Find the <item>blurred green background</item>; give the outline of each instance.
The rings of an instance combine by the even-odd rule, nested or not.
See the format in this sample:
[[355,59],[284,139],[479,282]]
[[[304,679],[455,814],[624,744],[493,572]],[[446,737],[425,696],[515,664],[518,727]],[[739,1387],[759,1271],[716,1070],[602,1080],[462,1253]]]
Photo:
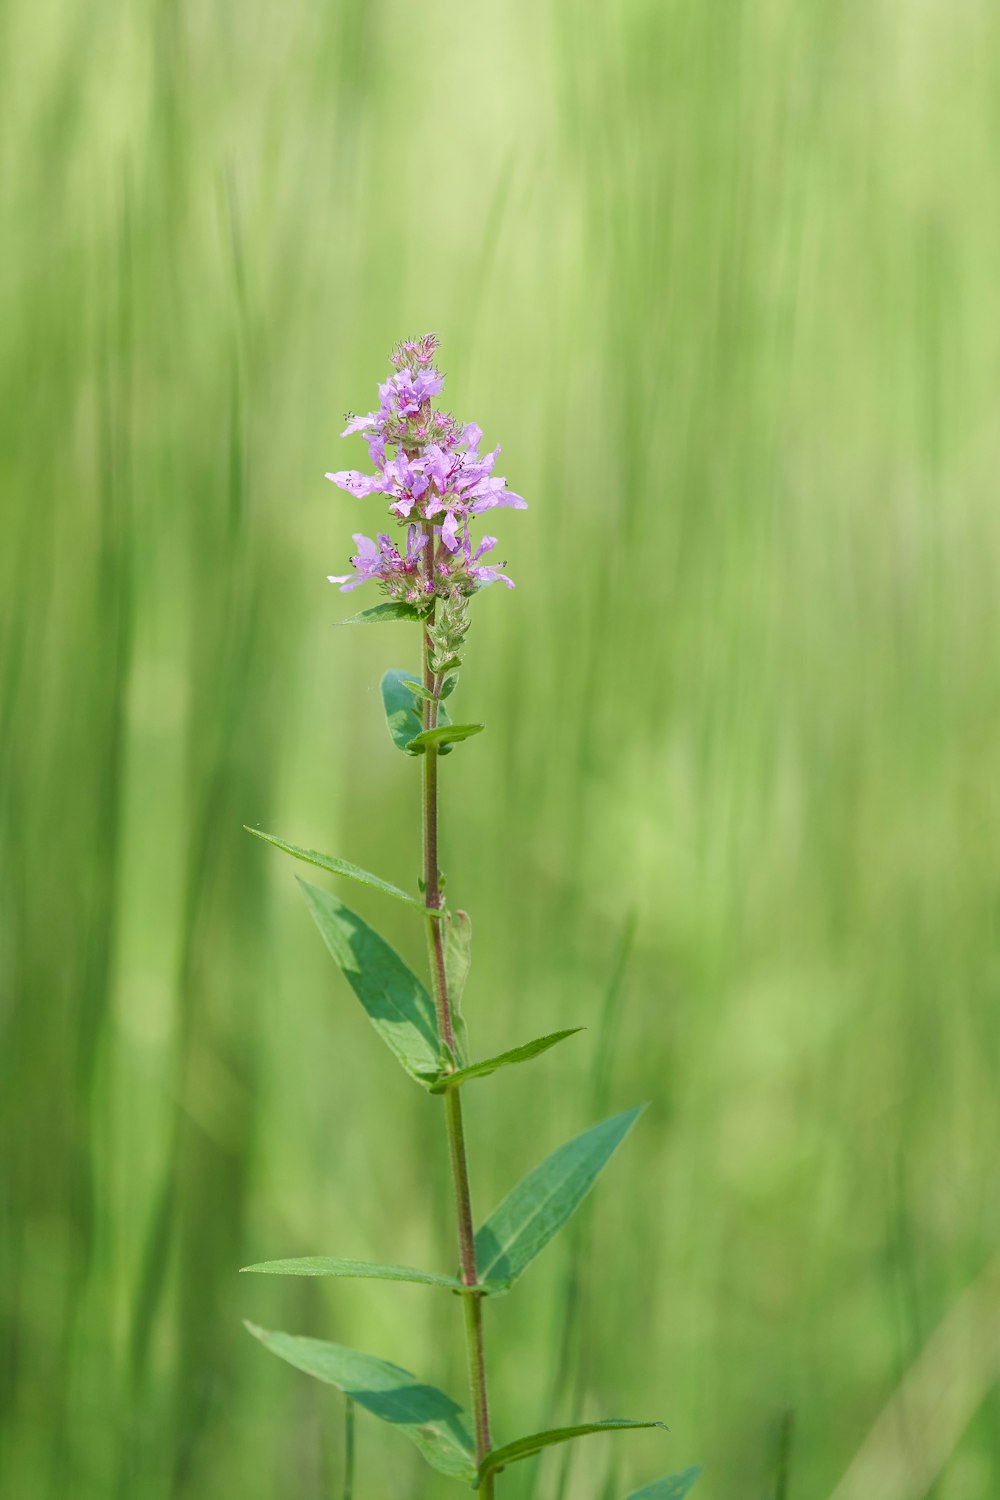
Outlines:
[[[504,1439],[574,1412],[664,1417],[672,1431],[581,1445],[567,1474],[555,1456],[507,1475],[503,1500],[619,1500],[630,1484],[702,1459],[701,1500],[829,1497],[888,1401],[877,1460],[898,1470],[866,1500],[968,1500],[1000,1494],[999,1340],[976,1287],[1000,1248],[1000,933],[998,508],[1000,10],[988,0],[758,0],[508,0],[504,4],[6,0],[0,7],[0,747],[1,1492],[12,1500],[339,1496],[341,1398],[270,1358],[241,1331],[240,1317],[355,1344],[462,1391],[461,1319],[452,1300],[415,1287],[240,1280],[236,1267],[266,1256],[321,1252],[449,1268],[453,1260],[441,1116],[381,1048],[313,931],[287,860],[247,838],[243,822],[340,854],[410,887],[417,873],[418,775],[385,735],[378,675],[416,659],[407,627],[334,631],[346,604],[327,583],[379,507],[334,491],[323,471],[364,463],[362,442],[338,440],[344,410],[368,410],[394,340],[433,328],[442,336],[449,405],[504,445],[500,468],[532,508],[497,525],[518,590],[482,596],[457,705],[489,731],[445,763],[444,857],[454,901],[472,910],[477,942],[466,1008],[480,1054],[574,1023],[588,1032],[467,1096],[476,1203],[483,1216],[527,1168],[603,1110],[652,1101],[580,1223],[488,1317],[497,1432]],[[358,1500],[451,1494],[403,1439],[361,1416]],[[420,924],[360,893],[357,906],[417,962]]]

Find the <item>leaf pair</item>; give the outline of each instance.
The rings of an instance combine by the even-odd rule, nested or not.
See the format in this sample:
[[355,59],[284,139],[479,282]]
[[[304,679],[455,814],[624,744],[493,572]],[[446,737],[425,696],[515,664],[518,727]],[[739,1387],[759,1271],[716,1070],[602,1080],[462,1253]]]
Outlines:
[[388,1362],[331,1342],[266,1330],[248,1322],[246,1328],[277,1356],[308,1374],[334,1386],[372,1414],[393,1425],[411,1439],[429,1463],[441,1473],[473,1485],[478,1474],[473,1443],[463,1409],[442,1391],[419,1381],[407,1371]]
[[454,744],[478,734],[485,726],[481,724],[452,725],[445,704],[439,702],[436,728],[424,731],[422,717],[417,705],[418,700],[430,696],[419,680],[406,672],[395,669],[385,673],[381,681],[381,690],[387,725],[391,738],[398,749],[412,755],[424,754],[428,748],[436,747],[440,754],[449,754]]
[[557,1149],[516,1185],[474,1236],[478,1277],[476,1288],[465,1287],[458,1277],[390,1265],[381,1265],[332,1257],[310,1257],[256,1263],[244,1269],[256,1273],[313,1276],[324,1275],[398,1281],[441,1286],[457,1292],[498,1295],[507,1291],[568,1221],[642,1111],[635,1108],[596,1124]]
[[[558,1031],[483,1061],[444,1070],[434,1005],[426,989],[391,946],[334,895],[300,881],[307,903],[326,945],[361,1002],[376,1030],[410,1076],[432,1091],[441,1092],[542,1054],[580,1028]],[[596,1125],[562,1146],[524,1178],[480,1229],[475,1240],[481,1287],[495,1292],[511,1285],[574,1211],[638,1116],[639,1110],[631,1110]],[[450,984],[458,1001],[469,969],[471,928],[467,916],[446,914],[445,953]],[[368,884],[415,906],[417,902],[399,889],[346,863],[251,830],[295,857]],[[331,1261],[326,1274],[347,1275],[346,1263]],[[363,1274],[397,1275],[400,1268],[382,1269]],[[314,1266],[297,1274],[324,1274]],[[397,1278],[414,1280],[425,1273]]]
[[[304,1372],[336,1387],[360,1406],[404,1433],[436,1470],[476,1488],[491,1473],[541,1452],[545,1448],[580,1437],[616,1430],[663,1428],[662,1422],[615,1419],[551,1429],[527,1436],[492,1450],[478,1467],[466,1414],[451,1397],[394,1364],[327,1341],[270,1331],[247,1322],[247,1329],[276,1355]],[[658,1492],[647,1489],[631,1500],[659,1500]],[[685,1491],[678,1491],[669,1495],[671,1500],[680,1500]]]
[[304,881],[299,882],[310,911],[329,951],[341,968],[380,1035],[412,1078],[437,1094],[537,1056],[581,1028],[573,1028],[553,1033],[475,1064],[466,1064],[466,1038],[459,1004],[471,963],[471,924],[467,914],[428,908],[419,898],[345,860],[295,845],[259,829],[247,828],[255,836],[299,860],[384,893],[444,923],[446,972],[461,1067],[442,1069],[442,1053],[433,1002],[426,989],[389,944],[336,897]]

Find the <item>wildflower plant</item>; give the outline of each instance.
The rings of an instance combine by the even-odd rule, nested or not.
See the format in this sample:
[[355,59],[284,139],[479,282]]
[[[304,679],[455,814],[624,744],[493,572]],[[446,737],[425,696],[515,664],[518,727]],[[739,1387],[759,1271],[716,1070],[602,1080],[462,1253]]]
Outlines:
[[[419,763],[422,781],[422,869],[416,896],[340,858],[295,846],[254,828],[249,831],[303,862],[375,889],[418,912],[426,929],[429,989],[379,934],[332,893],[301,880],[305,901],[327,947],[382,1039],[417,1086],[442,1101],[457,1227],[458,1267],[452,1274],[324,1256],[266,1262],[245,1268],[260,1273],[405,1281],[457,1295],[464,1320],[472,1421],[450,1396],[383,1359],[318,1339],[246,1326],[271,1351],[305,1372],[340,1389],[348,1399],[408,1436],[433,1468],[489,1500],[504,1469],[555,1444],[609,1430],[663,1427],[662,1422],[613,1418],[557,1427],[498,1442],[493,1433],[485,1333],[485,1307],[509,1291],[575,1211],[642,1112],[635,1107],[589,1127],[532,1169],[476,1229],[463,1121],[464,1088],[508,1067],[532,1061],[580,1029],[558,1030],[485,1059],[473,1060],[461,1005],[471,960],[471,919],[446,901],[438,851],[439,779],[442,758],[484,728],[482,723],[452,721],[448,706],[463,666],[472,601],[483,588],[498,582],[515,587],[503,567],[492,561],[497,538],[472,534],[481,517],[499,508],[524,509],[526,504],[494,471],[500,448],[481,454],[482,429],[461,424],[434,403],[445,383],[434,365],[438,340],[430,335],[400,344],[391,356],[393,372],[379,388],[378,410],[348,420],[343,436],[362,436],[375,473],[343,470],[325,476],[353,497],[386,502],[389,528],[373,538],[358,531],[350,572],[330,577],[343,593],[374,583],[384,598],[343,623],[409,622],[419,628],[421,671],[388,671],[380,683],[389,733],[397,748]],[[700,1471],[690,1469],[637,1490],[628,1500],[682,1500]]]

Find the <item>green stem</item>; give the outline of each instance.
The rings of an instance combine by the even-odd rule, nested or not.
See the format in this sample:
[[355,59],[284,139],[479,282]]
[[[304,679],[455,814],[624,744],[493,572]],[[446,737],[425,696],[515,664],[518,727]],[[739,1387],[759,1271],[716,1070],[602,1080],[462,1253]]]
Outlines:
[[[443,1095],[456,1211],[461,1277],[466,1286],[476,1286],[477,1274],[472,1209],[460,1090],[456,1088]],[[475,1421],[477,1462],[481,1463],[491,1447],[490,1417],[484,1343],[481,1293],[463,1295],[468,1371]],[[424,894],[427,907],[442,910],[438,849],[438,751],[430,746],[423,757],[423,866]],[[454,1055],[456,1046],[444,956],[442,917],[428,916],[426,920],[429,963],[440,1037]],[[430,664],[430,645],[425,631],[423,635],[423,684],[431,693],[440,690]],[[436,728],[438,703],[436,697],[423,702],[423,729]],[[489,1475],[480,1487],[480,1500],[493,1500],[493,1475]],[[432,535],[425,550],[428,575],[433,570]]]
[[345,1397],[345,1448],[343,1500],[353,1500],[354,1490],[355,1455],[355,1440],[354,1401],[349,1397]]

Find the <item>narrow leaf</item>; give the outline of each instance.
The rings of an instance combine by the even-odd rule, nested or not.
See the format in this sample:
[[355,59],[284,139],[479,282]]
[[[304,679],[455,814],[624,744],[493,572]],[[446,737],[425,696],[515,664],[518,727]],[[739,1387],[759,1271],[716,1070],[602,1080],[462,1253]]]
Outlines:
[[488,1453],[479,1468],[479,1482],[488,1474],[517,1461],[534,1456],[547,1447],[563,1443],[579,1437],[618,1430],[632,1430],[656,1428],[667,1430],[664,1423],[657,1421],[635,1421],[624,1419],[608,1419],[603,1421],[550,1429],[521,1438]]
[[309,908],[326,945],[364,1007],[376,1029],[410,1075],[424,1084],[436,1078],[440,1068],[440,1050],[433,1002],[424,987],[391,946],[335,896],[299,880]]
[[242,1272],[297,1276],[331,1276],[343,1278],[385,1280],[440,1286],[454,1290],[465,1290],[459,1277],[437,1274],[403,1266],[377,1264],[349,1259],[329,1257],[303,1257],[299,1258],[267,1261],[242,1268]]
[[476,724],[440,725],[436,729],[424,731],[417,735],[407,743],[406,750],[415,753],[422,753],[431,746],[441,749],[449,745],[469,738],[483,731],[486,726],[481,723]]
[[468,1036],[466,1024],[461,1008],[461,1001],[471,964],[471,948],[472,928],[471,919],[466,911],[458,910],[453,913],[449,911],[444,914],[444,957],[446,978],[459,1064],[464,1066],[468,1057]]
[[423,618],[422,614],[407,603],[398,601],[386,601],[345,619],[334,623],[339,626],[361,624],[369,624],[398,620],[417,621]]
[[416,679],[411,677],[405,677],[401,679],[407,691],[414,697],[426,701],[434,702],[438,701],[437,695]]
[[675,1474],[656,1481],[632,1493],[626,1500],[684,1500],[702,1471],[702,1465],[695,1465]]
[[423,901],[407,893],[393,884],[347,861],[312,850],[308,850],[294,845],[261,830],[244,825],[247,831],[256,837],[270,844],[295,858],[337,875],[341,875],[392,896],[422,911],[426,910]]
[[513,1282],[556,1234],[578,1206],[641,1112],[641,1106],[607,1119],[561,1146],[517,1185],[479,1230],[475,1238],[476,1262],[483,1279]]
[[327,1341],[265,1330],[248,1322],[246,1326],[268,1349],[302,1371],[332,1385],[375,1416],[395,1426],[415,1443],[427,1461],[437,1470],[450,1477],[474,1483],[476,1475],[472,1441],[462,1409],[449,1396],[434,1387],[417,1381],[408,1371],[379,1359]]
[[385,1265],[335,1257],[301,1257],[252,1264],[241,1269],[241,1273],[254,1273],[296,1276],[329,1276],[352,1279],[388,1280],[441,1287],[464,1294],[503,1295],[508,1289],[505,1283],[478,1282],[473,1286],[466,1285],[460,1278],[403,1266]]
[[474,1079],[488,1076],[498,1070],[534,1058],[584,1028],[577,1027],[549,1034],[483,1061],[464,1067],[441,1079],[431,1086],[431,1093],[441,1093]]

